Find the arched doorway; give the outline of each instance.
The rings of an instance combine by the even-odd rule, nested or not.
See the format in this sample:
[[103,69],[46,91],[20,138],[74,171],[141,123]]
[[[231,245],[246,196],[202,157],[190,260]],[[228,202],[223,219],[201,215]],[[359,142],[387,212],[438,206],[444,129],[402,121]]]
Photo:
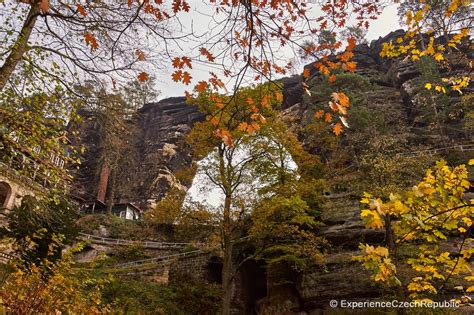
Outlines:
[[0,182],[0,206],[2,210],[6,207],[11,195],[12,190],[10,186],[7,182]]

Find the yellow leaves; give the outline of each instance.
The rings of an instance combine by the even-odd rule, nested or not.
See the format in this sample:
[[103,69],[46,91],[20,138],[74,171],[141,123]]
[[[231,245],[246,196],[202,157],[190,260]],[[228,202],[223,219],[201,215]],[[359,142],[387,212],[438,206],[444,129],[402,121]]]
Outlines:
[[438,53],[434,54],[434,56],[435,60],[439,62],[440,61],[444,60],[444,58],[442,54],[441,53]]
[[432,84],[430,83],[426,83],[424,87],[429,90],[432,88]]
[[278,90],[278,91],[275,92],[275,97],[278,103],[282,103],[283,101],[283,94],[282,92]]
[[396,268],[389,257],[389,252],[388,248],[380,246],[376,247],[366,244],[360,244],[359,247],[363,252],[363,255],[354,256],[353,259],[361,262],[365,268],[373,272],[372,279],[375,281],[379,281],[389,283],[389,284],[400,285],[400,281],[396,277]]
[[407,287],[409,291],[414,292],[430,292],[436,294],[437,292],[436,288],[430,283],[425,281],[417,280],[416,281],[412,281]]
[[361,216],[363,220],[366,227],[370,229],[378,229],[383,227],[384,226],[381,218],[378,212],[374,210],[371,210],[365,209],[361,211]]
[[440,85],[436,85],[435,88],[436,91],[439,92],[446,93],[446,89],[445,87]]

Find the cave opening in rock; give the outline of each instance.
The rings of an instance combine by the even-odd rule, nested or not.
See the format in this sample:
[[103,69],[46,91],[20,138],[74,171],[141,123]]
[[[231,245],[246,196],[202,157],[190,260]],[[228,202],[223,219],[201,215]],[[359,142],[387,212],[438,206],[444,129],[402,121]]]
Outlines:
[[267,293],[267,279],[265,263],[254,260],[248,260],[242,264],[239,273],[241,285],[241,294],[240,298],[244,308],[243,314],[253,315],[254,314],[258,314],[258,305],[260,300],[266,297]]
[[0,208],[3,210],[7,205],[12,190],[9,184],[5,182],[0,182]]
[[209,261],[206,267],[207,271],[207,280],[209,283],[222,284],[222,258],[215,256],[213,256]]

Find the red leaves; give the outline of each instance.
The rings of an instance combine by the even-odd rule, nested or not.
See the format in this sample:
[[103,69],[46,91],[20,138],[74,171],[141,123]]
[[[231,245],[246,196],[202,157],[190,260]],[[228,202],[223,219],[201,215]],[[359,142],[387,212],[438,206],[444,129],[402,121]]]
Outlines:
[[138,60],[140,61],[144,61],[146,59],[145,54],[143,51],[137,48],[135,51],[135,53],[137,57]]
[[[187,85],[191,83],[192,78],[189,72],[181,70],[176,70],[172,75],[172,80],[176,82],[181,82]],[[173,67],[177,69],[183,69],[186,67],[192,69],[192,65],[191,60],[189,57],[183,56],[185,57],[175,57],[172,62]]]
[[176,82],[181,82],[187,85],[189,85],[191,82],[192,77],[191,76],[187,71],[177,70],[172,75],[172,80]]
[[88,32],[84,35],[84,37],[86,44],[90,46],[92,51],[96,50],[99,46],[96,40],[96,39],[92,33]]
[[199,81],[197,85],[195,86],[195,90],[199,93],[201,93],[205,91],[208,87],[208,83],[205,81]]
[[183,73],[182,82],[187,85],[189,85],[191,82],[192,77],[191,76],[188,72],[184,71]]
[[182,77],[182,71],[180,70],[176,71],[172,74],[172,80],[176,82],[180,82]]
[[77,11],[80,12],[78,13],[84,17],[88,16],[87,15],[87,13],[85,9],[82,5],[78,3],[76,6],[77,7]]
[[173,67],[178,69],[182,69],[187,66],[188,68],[192,69],[191,59],[189,57],[183,56],[185,57],[175,57],[172,62]]
[[209,52],[206,48],[202,47],[199,50],[201,54],[202,55],[206,57],[209,62],[213,62],[215,61],[215,57],[213,56],[211,52]]
[[179,0],[174,0],[172,4],[172,9],[174,13],[179,13],[177,12],[182,11],[189,12],[190,8],[189,4],[185,1]]
[[40,0],[39,3],[39,8],[41,12],[46,13],[48,11],[50,6],[49,5],[49,0]]
[[140,72],[138,76],[138,80],[141,82],[145,82],[149,79],[149,75],[145,72]]

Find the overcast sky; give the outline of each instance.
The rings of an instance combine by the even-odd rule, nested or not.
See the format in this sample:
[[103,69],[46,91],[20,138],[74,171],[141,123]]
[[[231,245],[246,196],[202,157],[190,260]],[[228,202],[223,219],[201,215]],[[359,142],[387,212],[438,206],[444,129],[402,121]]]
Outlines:
[[[397,4],[389,4],[383,11],[377,20],[371,22],[368,32],[367,37],[369,41],[376,39],[389,33],[389,32],[400,28],[397,15]],[[205,16],[210,13],[210,7],[199,0],[189,0],[193,12],[183,15],[183,33],[191,29],[191,25],[195,32],[199,33],[209,28],[210,20]],[[160,99],[173,96],[183,96],[187,87],[180,83],[176,83],[171,80],[170,73],[160,73],[157,77],[158,81],[157,85],[157,89],[161,92]],[[204,65],[194,64],[191,73],[194,82],[208,79],[208,71],[217,71]],[[297,73],[302,72],[303,64],[293,70]],[[190,42],[188,47],[183,46],[183,51],[189,50],[194,45]],[[319,12],[310,12],[311,15],[318,16]],[[354,24],[354,20],[349,20],[348,25]],[[179,55],[179,49],[175,52]],[[229,86],[231,82],[226,82]]]

